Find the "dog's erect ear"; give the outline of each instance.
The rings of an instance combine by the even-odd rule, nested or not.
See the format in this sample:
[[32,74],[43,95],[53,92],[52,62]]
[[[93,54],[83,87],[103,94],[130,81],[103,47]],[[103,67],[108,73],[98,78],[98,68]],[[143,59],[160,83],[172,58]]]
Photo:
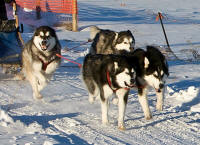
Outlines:
[[34,35],[35,36],[39,36],[39,32],[35,30]]
[[119,62],[113,62],[115,63],[110,63],[108,66],[108,71],[111,72],[117,72],[115,71],[119,68],[118,63]]
[[132,34],[130,30],[127,30],[127,33]]
[[149,64],[149,61],[147,57],[144,57],[144,68],[148,68]]
[[169,73],[168,64],[166,60],[164,60],[164,65],[165,63],[164,67],[164,71],[167,76],[169,76]]
[[115,32],[115,40],[119,39],[118,38],[118,34],[119,36],[118,32]]
[[114,47],[116,43],[118,38],[119,34],[118,32],[114,32],[112,37],[114,37],[114,39],[112,44]]
[[119,66],[118,67],[118,62],[114,62],[114,70],[116,71],[117,70]]

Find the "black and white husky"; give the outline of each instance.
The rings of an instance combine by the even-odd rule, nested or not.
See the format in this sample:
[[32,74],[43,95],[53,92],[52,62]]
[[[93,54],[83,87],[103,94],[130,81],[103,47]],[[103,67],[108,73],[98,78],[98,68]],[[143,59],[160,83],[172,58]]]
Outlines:
[[55,70],[59,66],[60,62],[60,58],[55,55],[61,53],[61,47],[55,32],[55,30],[47,26],[41,26],[36,29],[32,39],[27,42],[22,52],[22,71],[26,79],[28,80],[32,87],[33,93],[33,97],[36,99],[40,99],[43,97],[40,93],[41,90],[46,86]]
[[146,46],[146,51],[142,49],[136,49],[131,55],[130,53],[129,61],[134,61],[135,69],[137,73],[136,78],[136,82],[138,89],[138,93],[139,101],[142,107],[144,114],[146,120],[147,118],[147,120],[152,118],[151,112],[149,108],[147,96],[147,92],[149,87],[155,88],[154,89],[156,93],[157,99],[156,109],[162,112],[163,108],[164,91],[165,85],[165,81],[167,77],[169,74],[168,69],[168,65],[164,55],[155,47],[153,46]]
[[134,50],[135,40],[130,30],[126,31],[117,32],[110,30],[99,29],[99,28],[95,26],[91,26],[90,29],[90,37],[93,41],[92,45],[91,43],[90,53],[95,54],[121,54],[125,52],[131,52]]
[[127,57],[121,56],[111,55],[107,55],[95,54],[97,55],[87,54],[84,60],[82,72],[83,80],[88,90],[89,94],[89,101],[92,102],[95,100],[95,97],[100,98],[101,102],[102,118],[102,123],[107,125],[108,121],[108,111],[109,97],[113,95],[114,93],[118,98],[118,107],[119,111],[118,120],[118,125],[119,129],[123,130],[125,129],[124,124],[124,117],[129,91],[130,88],[134,86],[135,80],[135,72],[133,67],[128,62],[126,58]]

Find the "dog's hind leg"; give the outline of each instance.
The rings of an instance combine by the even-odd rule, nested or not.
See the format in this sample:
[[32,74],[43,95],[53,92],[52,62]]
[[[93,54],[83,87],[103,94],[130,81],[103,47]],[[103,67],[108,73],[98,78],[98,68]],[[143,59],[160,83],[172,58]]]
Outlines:
[[156,108],[158,111],[162,111],[163,110],[163,106],[164,92],[164,88],[159,91],[161,92],[157,92],[156,90],[157,101]]
[[151,112],[150,111],[148,102],[147,97],[147,88],[139,88],[138,91],[139,101],[142,107],[144,114],[146,120],[148,120],[152,118]]
[[89,79],[86,79],[84,80],[88,90],[89,94],[89,98],[88,99],[90,103],[92,103],[96,100],[95,99],[99,94],[99,89],[95,82]]
[[124,89],[120,89],[116,91],[116,95],[118,98],[119,99],[118,104],[118,127],[120,130],[124,130],[126,129],[124,125],[124,119],[126,107],[128,98],[129,91]]

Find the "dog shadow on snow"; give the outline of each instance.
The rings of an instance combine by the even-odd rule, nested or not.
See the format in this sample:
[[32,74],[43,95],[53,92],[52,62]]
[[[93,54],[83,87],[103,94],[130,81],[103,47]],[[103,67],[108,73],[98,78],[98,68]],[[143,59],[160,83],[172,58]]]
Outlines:
[[[70,114],[66,114],[50,115],[37,116],[35,115],[28,115],[14,116],[12,117],[14,121],[16,121],[18,120],[28,126],[29,125],[35,122],[36,122],[40,125],[41,125],[43,129],[49,128],[53,128],[54,130],[58,130],[57,128],[49,123],[49,121],[51,121],[64,118],[66,117],[71,118],[78,116],[81,113],[68,113]],[[79,144],[88,145],[87,141],[84,140],[77,136],[73,134],[68,134],[64,132],[59,130],[59,132],[63,132],[58,134],[60,135],[46,135],[52,138],[60,144],[72,144],[70,143]]]

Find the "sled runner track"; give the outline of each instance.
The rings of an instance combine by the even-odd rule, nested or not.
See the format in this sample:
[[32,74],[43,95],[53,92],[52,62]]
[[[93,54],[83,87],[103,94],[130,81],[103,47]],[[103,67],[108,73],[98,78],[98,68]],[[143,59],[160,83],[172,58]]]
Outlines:
[[85,89],[82,82],[81,77],[81,72],[72,72],[75,74],[71,74],[70,72],[68,73],[66,73],[66,77],[61,77],[58,79],[57,77],[56,80],[57,82],[55,83],[59,83],[61,82],[69,85],[73,87],[73,88],[82,89],[80,90],[85,90]]
[[73,88],[75,89],[76,88],[80,90],[85,90],[84,86],[83,85],[82,80],[81,80],[79,75],[74,75],[72,76],[67,76],[67,78],[62,78],[64,77],[60,78],[56,78],[56,83],[63,83],[61,84],[65,83],[65,86],[67,84]]
[[[119,136],[123,134],[123,132],[118,131],[120,130],[114,130],[116,129],[115,127],[111,130],[110,131],[110,127],[101,127],[100,123],[98,126],[95,122],[91,125],[84,121],[85,122],[81,121],[82,122],[73,119],[67,118],[63,118],[63,120],[53,121],[49,123],[59,130],[66,133],[67,134],[73,134],[78,136],[82,136],[83,139],[87,140],[88,144],[99,144],[110,145],[127,144],[127,141],[116,137]],[[111,134],[106,132],[108,132],[108,128],[110,133],[111,131]],[[135,144],[139,144],[139,142],[135,142]],[[96,126],[95,129],[93,126]],[[64,123],[64,127],[63,125]],[[114,136],[113,134],[114,132]]]
[[[181,144],[196,144],[200,141],[199,137],[200,133],[192,131],[198,129],[194,126],[192,127],[185,122],[187,122],[186,120],[191,121],[191,119],[189,119],[189,120],[184,118],[184,113],[176,113],[178,112],[173,113],[167,112],[165,112],[157,115],[153,114],[153,119],[148,121],[147,121],[143,118],[138,120],[133,118],[139,118],[134,115],[133,115],[132,119],[128,121],[124,120],[128,125],[129,129],[130,127],[131,134],[133,134],[134,130],[143,130],[143,132],[144,136],[148,136],[148,135],[152,137],[154,141],[160,141],[154,144],[159,144],[159,142],[163,144],[168,144],[170,143],[183,145]],[[158,135],[157,131],[158,133],[159,131],[159,137]],[[127,117],[130,118],[130,117],[131,116]],[[192,134],[192,139],[191,137]]]
[[[1,96],[6,96],[6,98],[12,98],[18,96],[20,96],[21,95],[19,91],[18,94],[16,91],[15,94],[11,95],[10,89],[8,84],[10,83],[14,83],[11,81],[12,82],[6,81],[5,80],[3,84],[1,84],[0,89],[0,93],[2,93]],[[22,86],[19,82],[18,84],[18,88],[21,88]]]
[[[59,130],[67,134],[73,134],[79,136],[83,136],[83,139],[87,140],[88,144],[111,144],[109,145],[125,144],[125,141],[124,143],[116,140],[113,140],[112,137],[111,137],[104,135],[106,133],[101,133],[87,126],[87,124],[82,123],[76,120],[68,118],[64,118],[61,120],[52,121],[49,123]],[[64,127],[63,125],[64,123]]]
[[[86,114],[81,119],[82,125],[80,130],[86,129],[87,130],[93,130],[88,132],[90,132],[93,134],[95,134],[96,138],[100,138],[100,134],[115,140],[118,140],[120,144],[133,144],[131,143],[138,144],[161,144],[159,143],[166,144],[174,142],[172,143],[176,144],[186,144],[190,142],[191,142],[190,139],[185,138],[187,137],[179,138],[179,135],[176,136],[176,133],[175,133],[169,129],[170,132],[168,134],[168,128],[166,132],[165,129],[170,126],[163,126],[159,124],[157,125],[151,125],[148,127],[144,127],[127,130],[123,132],[119,131],[117,128],[115,123],[113,124],[112,122],[111,124],[107,126],[103,126],[101,123],[101,119],[100,117],[96,120],[95,118],[94,120],[94,115],[90,115]],[[140,126],[146,126],[144,125],[148,123],[144,123],[147,121],[135,120],[134,121],[132,124],[133,127],[135,124],[136,123],[140,124]],[[131,142],[125,139],[128,136],[134,140],[134,142]],[[159,131],[160,133],[159,137],[156,133],[155,135],[155,133]],[[169,140],[167,142],[166,140],[166,136]],[[91,123],[91,118],[93,118],[92,122]],[[131,134],[134,134],[134,136],[129,135]],[[98,123],[100,125],[95,125]],[[185,143],[186,140],[190,140],[186,142]],[[86,123],[89,122],[90,122],[90,124]],[[139,139],[142,138],[143,138],[143,140]],[[168,125],[170,124],[165,124]],[[174,126],[173,124],[172,127]],[[152,140],[153,137],[153,142]]]
[[83,83],[71,81],[69,81],[69,85],[71,85],[71,86],[82,90],[86,90],[83,85]]

